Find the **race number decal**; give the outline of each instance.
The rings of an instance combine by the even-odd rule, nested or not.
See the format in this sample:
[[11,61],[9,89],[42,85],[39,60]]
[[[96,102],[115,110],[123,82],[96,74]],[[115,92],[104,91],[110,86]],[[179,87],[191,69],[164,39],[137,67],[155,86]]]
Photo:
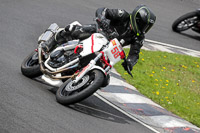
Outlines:
[[120,52],[117,46],[116,45],[116,43],[113,39],[112,42],[113,46],[115,46],[117,47],[114,47],[111,51],[111,52],[114,56],[114,58],[117,58],[120,54]]
[[115,40],[114,40],[111,41],[114,47],[116,44]]

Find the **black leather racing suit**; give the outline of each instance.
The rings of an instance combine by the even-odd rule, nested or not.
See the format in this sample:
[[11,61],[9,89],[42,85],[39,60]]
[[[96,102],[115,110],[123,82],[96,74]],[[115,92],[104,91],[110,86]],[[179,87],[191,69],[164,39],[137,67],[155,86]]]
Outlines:
[[124,42],[123,47],[127,45],[130,45],[130,51],[127,59],[131,66],[131,71],[132,69],[132,68],[137,62],[139,58],[139,55],[140,49],[143,45],[143,41],[145,37],[144,35],[136,36],[134,32],[134,31],[131,30],[130,23],[130,14],[125,11],[126,10],[117,9],[99,8],[96,12],[96,17],[100,19],[106,19],[110,20],[110,28],[113,30],[115,28],[119,35],[117,38],[120,40],[120,39],[124,39],[125,40],[125,44]]
[[[133,30],[131,30],[130,25],[130,14],[125,11],[126,10],[116,9],[100,8],[96,10],[96,19],[97,17],[100,22],[106,21],[109,23],[106,30],[111,29],[109,30],[114,31],[116,30],[118,34],[119,35],[114,37],[117,37],[119,40],[124,38],[125,42],[123,45],[123,47],[127,45],[130,45],[130,51],[127,59],[129,67],[132,71],[132,68],[137,62],[139,58],[139,55],[140,49],[143,45],[144,35],[136,36]],[[72,38],[69,40],[74,39],[78,39],[82,40],[89,37],[91,34],[97,32],[96,29],[97,29],[95,24],[93,24],[89,25],[75,26],[70,33]],[[65,30],[66,32],[69,27],[66,27]]]

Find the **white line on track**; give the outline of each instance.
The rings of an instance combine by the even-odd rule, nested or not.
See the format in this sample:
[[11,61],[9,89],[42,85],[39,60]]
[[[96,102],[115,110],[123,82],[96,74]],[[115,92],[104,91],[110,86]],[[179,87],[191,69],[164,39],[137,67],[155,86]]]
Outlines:
[[188,49],[183,47],[177,46],[174,45],[161,42],[151,40],[147,39],[145,39],[146,42],[158,44],[170,47],[175,48],[176,48],[189,51],[193,52],[200,53],[200,51],[192,50],[193,49]]
[[117,110],[124,114],[130,118],[134,120],[144,126],[156,133],[161,133],[150,126],[139,120],[130,114],[126,112],[112,103],[110,102],[109,101],[98,94],[96,93],[93,94],[104,102],[106,103]]

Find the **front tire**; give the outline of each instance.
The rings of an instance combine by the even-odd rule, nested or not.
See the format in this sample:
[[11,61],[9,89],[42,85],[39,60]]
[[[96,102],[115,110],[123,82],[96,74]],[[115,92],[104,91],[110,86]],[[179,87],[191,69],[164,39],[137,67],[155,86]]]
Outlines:
[[32,52],[31,54],[26,57],[23,61],[21,65],[21,70],[22,74],[30,78],[34,78],[39,76],[42,75],[42,71],[41,73],[40,68],[38,61],[37,54],[36,52]]
[[72,84],[72,79],[69,79],[62,84],[59,88],[56,93],[56,99],[60,104],[67,105],[79,102],[85,99],[90,96],[95,92],[102,86],[104,79],[104,75],[101,71],[97,70],[92,70],[86,75],[75,85]]
[[172,30],[176,32],[181,32],[189,29],[195,25],[197,23],[198,19],[199,19],[196,11],[192,12],[191,12],[184,15],[180,17],[176,20],[174,22],[172,25]]

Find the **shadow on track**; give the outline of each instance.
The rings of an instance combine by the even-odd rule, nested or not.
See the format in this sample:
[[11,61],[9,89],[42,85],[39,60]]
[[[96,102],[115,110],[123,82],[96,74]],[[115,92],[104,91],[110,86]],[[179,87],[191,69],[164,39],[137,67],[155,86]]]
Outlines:
[[192,32],[179,32],[181,33],[174,32],[176,33],[184,36],[189,38],[194,39],[198,41],[200,41],[200,34],[196,33],[191,33],[195,31],[190,31]]
[[190,38],[194,39],[198,41],[200,41],[200,34],[199,36],[197,35],[193,35],[185,33],[180,33],[180,34]]
[[[78,103],[66,106],[64,105],[60,105],[63,106],[64,106],[78,112],[83,113],[90,116],[109,121],[117,123],[125,124],[129,124],[135,121],[131,119],[125,115],[115,109],[102,101],[93,95]],[[50,85],[44,82],[39,78],[36,78],[35,81],[48,86],[48,90],[54,94],[55,94],[58,88]]]

